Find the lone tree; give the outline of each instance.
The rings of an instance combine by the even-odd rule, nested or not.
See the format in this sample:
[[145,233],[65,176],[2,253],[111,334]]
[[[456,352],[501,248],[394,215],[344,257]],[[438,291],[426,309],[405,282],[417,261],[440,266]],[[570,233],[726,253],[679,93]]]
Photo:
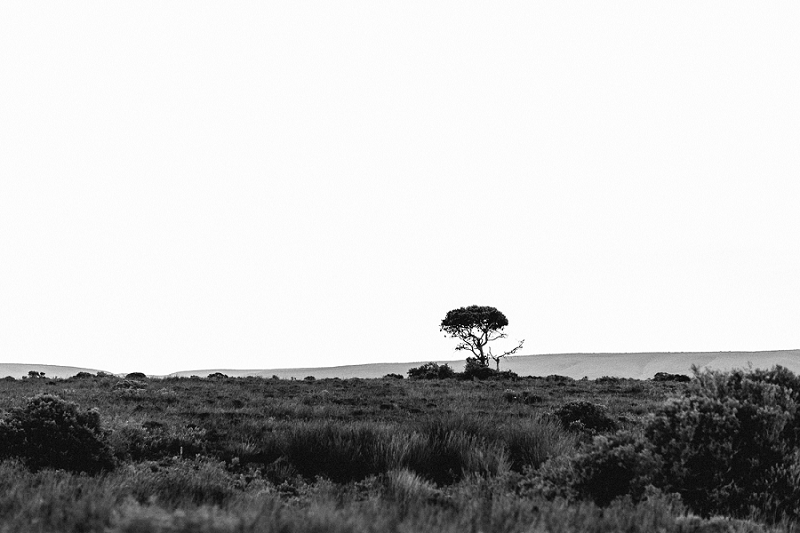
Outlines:
[[494,307],[473,305],[456,309],[449,311],[441,323],[440,330],[445,332],[447,336],[461,340],[455,350],[468,350],[473,354],[477,364],[488,368],[490,359],[495,361],[498,372],[500,359],[512,355],[522,348],[524,340],[520,341],[519,345],[514,348],[499,355],[494,355],[487,345],[489,342],[508,337],[502,331],[504,327],[508,325],[508,320],[504,314]]

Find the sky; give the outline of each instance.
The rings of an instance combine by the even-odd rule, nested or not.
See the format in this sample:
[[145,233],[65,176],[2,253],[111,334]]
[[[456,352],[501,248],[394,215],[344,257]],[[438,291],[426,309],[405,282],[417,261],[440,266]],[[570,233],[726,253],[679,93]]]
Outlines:
[[438,327],[448,310],[473,304],[495,306],[509,318],[508,342],[525,339],[524,353],[763,350],[800,348],[800,3],[794,2],[595,2],[349,1],[345,2],[4,2],[0,7],[0,362],[51,364],[156,374],[193,369],[253,369],[463,359]]

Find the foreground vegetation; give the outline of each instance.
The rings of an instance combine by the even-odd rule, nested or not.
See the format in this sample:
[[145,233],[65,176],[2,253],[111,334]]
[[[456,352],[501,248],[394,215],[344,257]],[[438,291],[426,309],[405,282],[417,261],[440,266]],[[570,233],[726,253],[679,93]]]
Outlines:
[[562,377],[479,380],[454,379],[292,380],[226,377],[158,379],[85,374],[61,381],[40,377],[0,381],[0,531],[228,532],[409,531],[431,532],[616,531],[742,531],[795,530],[800,499],[800,410],[800,379],[778,367],[770,372],[699,373],[692,382],[617,379],[577,380]]

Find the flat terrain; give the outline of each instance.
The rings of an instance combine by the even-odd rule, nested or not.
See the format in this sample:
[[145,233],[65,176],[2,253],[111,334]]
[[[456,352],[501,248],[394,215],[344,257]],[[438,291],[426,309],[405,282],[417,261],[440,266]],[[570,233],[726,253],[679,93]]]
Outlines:
[[[769,368],[780,364],[796,373],[800,372],[800,350],[779,350],[752,352],[678,352],[622,353],[587,353],[530,355],[513,357],[501,363],[501,370],[511,370],[521,376],[535,376],[562,375],[577,379],[584,377],[591,379],[607,376],[635,379],[648,379],[658,372],[691,375],[691,365],[720,370],[747,367],[749,363],[755,368]],[[308,376],[313,376],[318,379],[333,378],[378,378],[393,373],[405,376],[410,368],[417,367],[428,361],[407,363],[381,363],[320,368],[292,368],[259,370],[213,369],[180,371],[170,375],[174,377],[187,377],[194,375],[204,377],[217,371],[233,377],[253,376],[262,377],[278,376],[282,379],[302,379]],[[463,371],[464,359],[445,361],[435,361],[440,364],[448,364],[457,371]]]
[[[28,453],[34,458],[61,457],[45,446],[50,441],[69,444],[60,432],[78,435],[75,424],[35,424],[53,433],[43,445],[9,449],[7,460],[0,460],[0,531],[38,531],[44,533],[174,533],[196,531],[211,533],[316,533],[327,530],[342,533],[424,533],[627,532],[706,533],[722,531],[755,533],[771,531],[762,524],[719,517],[710,522],[691,515],[674,498],[656,494],[643,501],[621,500],[608,507],[587,500],[563,501],[548,495],[536,472],[547,460],[571,457],[598,432],[610,435],[616,428],[636,433],[667,398],[686,393],[690,384],[613,378],[578,380],[558,376],[485,381],[384,379],[333,379],[185,378],[129,379],[111,375],[60,378],[0,379],[0,417],[10,421],[38,394],[54,395],[97,415],[103,431],[97,432],[113,458],[114,469],[95,476],[46,469],[38,472],[15,459],[13,454]],[[564,423],[556,414],[574,401],[596,406],[600,414],[580,417],[590,425]],[[39,422],[57,411],[37,409],[24,416]],[[88,445],[66,450],[79,458],[95,449]]]

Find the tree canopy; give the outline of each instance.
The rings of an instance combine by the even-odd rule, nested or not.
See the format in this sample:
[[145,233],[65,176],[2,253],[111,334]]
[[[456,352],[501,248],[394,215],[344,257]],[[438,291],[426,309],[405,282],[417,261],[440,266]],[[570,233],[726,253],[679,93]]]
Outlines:
[[487,344],[492,341],[508,337],[502,331],[504,327],[508,325],[508,320],[504,314],[494,307],[473,305],[468,307],[463,307],[449,311],[441,322],[440,329],[448,335],[461,341],[456,347],[456,350],[469,350],[474,356],[479,365],[488,366],[490,358],[495,361],[499,370],[499,360],[503,357],[511,355],[521,348],[524,342],[520,342],[518,346],[512,350],[499,355],[493,355]]

